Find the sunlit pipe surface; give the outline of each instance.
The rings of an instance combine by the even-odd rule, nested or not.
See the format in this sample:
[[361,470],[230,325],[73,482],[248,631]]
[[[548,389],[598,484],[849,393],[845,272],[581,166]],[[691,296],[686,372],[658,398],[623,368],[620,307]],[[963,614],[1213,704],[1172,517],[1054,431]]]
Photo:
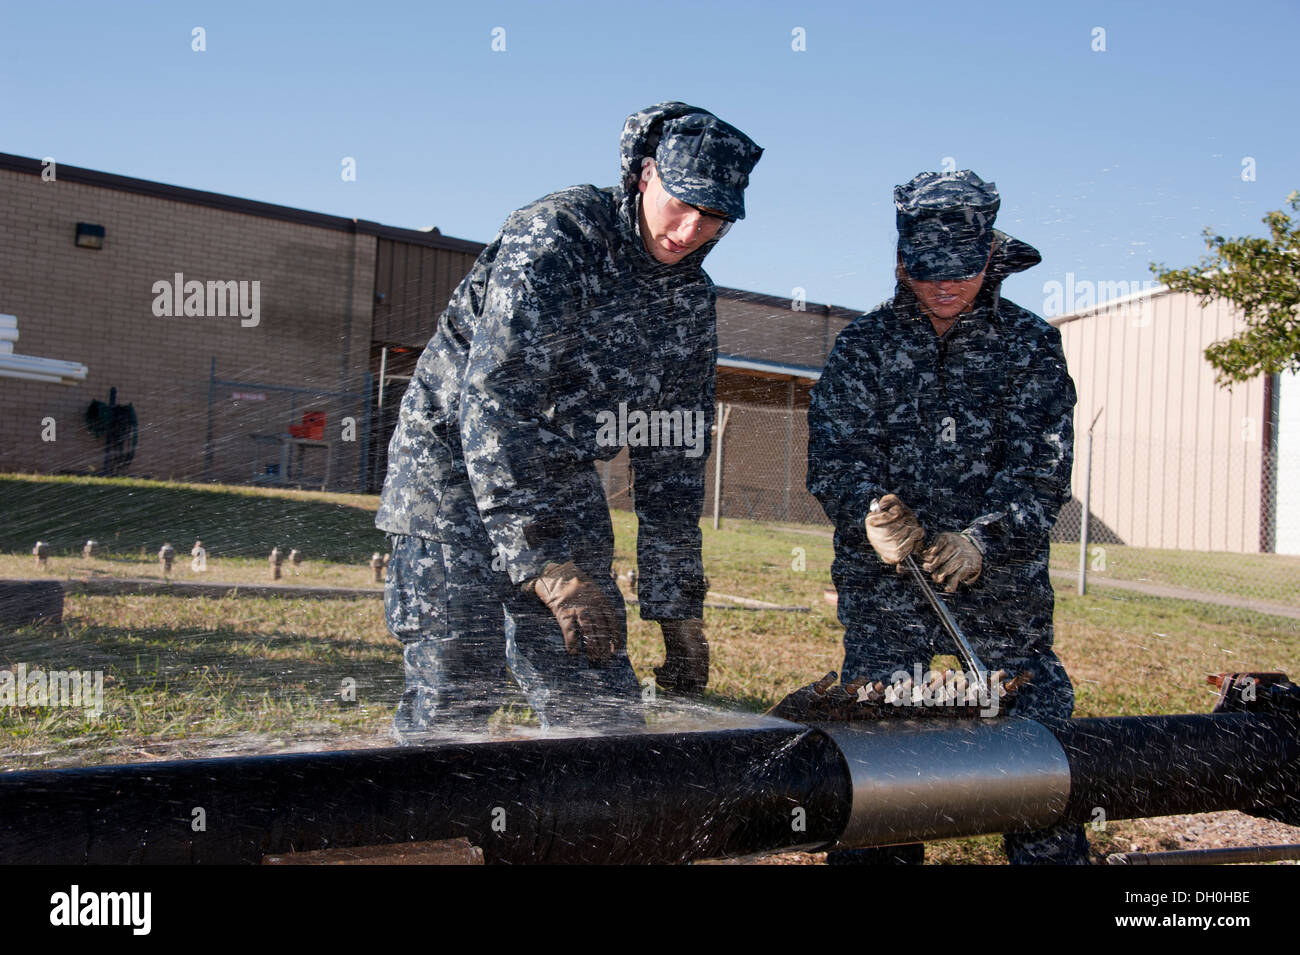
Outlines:
[[865,722],[816,729],[772,720],[762,728],[451,744],[423,747],[181,761],[0,774],[0,861],[15,863],[258,863],[266,854],[465,837],[492,862],[666,863],[835,844],[876,845],[1040,827],[1059,821],[1083,822],[1151,815],[1296,805],[1300,749],[1294,724],[1275,714],[1225,714],[1068,720],[1050,725],[1023,719]]

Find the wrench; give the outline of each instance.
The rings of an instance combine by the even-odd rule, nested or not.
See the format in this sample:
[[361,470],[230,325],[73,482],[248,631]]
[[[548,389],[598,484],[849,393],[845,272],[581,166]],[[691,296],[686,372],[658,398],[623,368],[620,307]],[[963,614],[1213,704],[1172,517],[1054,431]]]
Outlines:
[[[966,667],[977,675],[982,684],[989,687],[989,672],[964,635],[946,605],[933,588],[924,573],[909,553],[902,563],[922,592],[938,617],[944,629],[953,639],[957,645]],[[869,507],[872,512],[879,510],[879,501],[874,499]]]

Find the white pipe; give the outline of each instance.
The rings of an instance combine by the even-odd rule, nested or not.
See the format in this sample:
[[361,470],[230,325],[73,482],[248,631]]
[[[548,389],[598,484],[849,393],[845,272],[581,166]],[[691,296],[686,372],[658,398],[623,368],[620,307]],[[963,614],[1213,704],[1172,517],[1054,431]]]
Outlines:
[[15,353],[4,357],[4,360],[14,366],[23,365],[35,366],[39,365],[66,370],[72,370],[76,368],[78,363],[72,362],[65,362],[49,359],[39,356],[20,354]]
[[77,374],[63,373],[57,370],[40,367],[29,367],[10,365],[0,362],[0,370],[16,374],[32,374],[55,379],[64,379],[78,382],[86,380],[86,374]]
[[44,375],[28,372],[21,372],[0,368],[0,378],[5,378],[36,381],[40,382],[62,384],[73,384],[59,377],[50,375]]
[[19,354],[0,355],[0,366],[18,370],[58,374],[65,376],[84,376],[88,370],[87,366],[80,363]]
[[1090,524],[1090,499],[1091,465],[1093,445],[1093,434],[1096,424],[1104,410],[1104,404],[1094,417],[1086,436],[1083,470],[1083,491],[1081,503],[1080,547],[1079,568],[1077,588],[1079,596],[1086,596],[1087,564],[1087,554]]
[[49,358],[40,356],[21,354],[10,355],[7,360],[31,363],[38,363],[67,370],[74,370],[85,367],[82,363],[74,361]]
[[715,454],[713,529],[718,530],[720,526],[721,504],[721,499],[723,488],[723,474],[725,443],[725,431],[731,407],[729,403],[718,402],[715,414],[715,420],[716,432],[714,444]]
[[31,356],[15,355],[0,356],[0,367],[6,367],[13,370],[28,371],[45,374],[53,374],[62,377],[71,377],[84,378],[88,371],[86,366],[70,366],[59,364],[48,364],[44,362],[31,362],[17,361],[13,359],[23,359]]

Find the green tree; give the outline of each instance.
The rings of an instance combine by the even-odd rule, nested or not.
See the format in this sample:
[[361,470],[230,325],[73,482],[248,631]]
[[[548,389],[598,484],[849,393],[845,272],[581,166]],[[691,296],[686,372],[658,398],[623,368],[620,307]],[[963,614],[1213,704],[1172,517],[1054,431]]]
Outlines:
[[[1269,226],[1270,238],[1249,237],[1226,239],[1207,228],[1203,233],[1211,255],[1203,256],[1199,266],[1170,270],[1152,262],[1151,269],[1157,279],[1174,291],[1186,291],[1198,296],[1203,306],[1221,298],[1240,308],[1248,326],[1236,336],[1210,345],[1205,353],[1221,384],[1246,381],[1260,374],[1300,370],[1300,222],[1282,210],[1269,212],[1262,221]],[[1287,198],[1292,211],[1300,214],[1300,191],[1293,191]]]

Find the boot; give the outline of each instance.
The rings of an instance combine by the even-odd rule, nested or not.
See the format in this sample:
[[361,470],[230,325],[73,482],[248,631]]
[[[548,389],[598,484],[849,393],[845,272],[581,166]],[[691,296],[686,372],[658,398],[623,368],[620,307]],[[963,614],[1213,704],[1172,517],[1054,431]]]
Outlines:
[[662,665],[654,669],[658,685],[665,690],[687,694],[698,694],[703,692],[709,677],[709,648],[703,629],[703,621],[698,619],[660,621],[666,649],[666,658]]

